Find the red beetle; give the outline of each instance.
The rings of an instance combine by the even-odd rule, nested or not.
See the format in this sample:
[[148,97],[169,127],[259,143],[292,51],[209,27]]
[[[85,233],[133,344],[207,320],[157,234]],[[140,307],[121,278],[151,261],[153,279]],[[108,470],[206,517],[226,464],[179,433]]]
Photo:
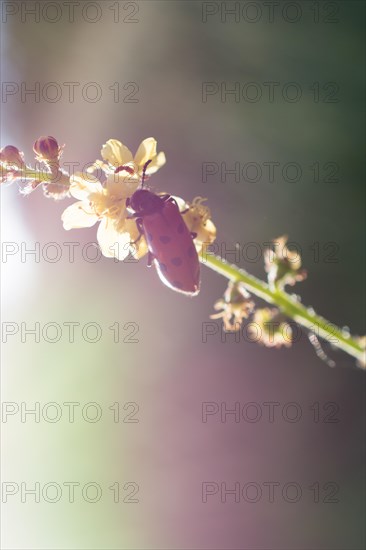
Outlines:
[[[200,288],[200,268],[198,256],[193,240],[196,235],[189,232],[175,199],[169,195],[158,195],[148,190],[140,188],[126,202],[127,207],[132,211],[132,217],[136,219],[136,223],[141,235],[145,236],[149,252],[149,264],[154,263],[161,281],[171,289],[192,296],[197,295]],[[148,161],[144,166],[142,182],[142,188],[144,185],[146,168],[151,161]],[[124,169],[126,167],[119,167],[117,171]]]

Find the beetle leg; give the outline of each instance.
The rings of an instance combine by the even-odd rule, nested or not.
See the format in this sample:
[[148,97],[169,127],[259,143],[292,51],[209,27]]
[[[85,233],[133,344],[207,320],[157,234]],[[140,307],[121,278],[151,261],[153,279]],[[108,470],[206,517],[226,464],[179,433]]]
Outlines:
[[142,237],[142,235],[144,234],[140,233],[136,240],[130,242],[130,245],[133,245],[139,242]]
[[137,218],[135,219],[137,228],[139,232],[139,235],[135,241],[131,241],[129,245],[133,245],[139,242],[143,235],[143,233],[142,218]]
[[165,195],[160,195],[160,197],[164,202],[168,202],[171,198],[173,200],[170,194],[163,194]]
[[[166,194],[161,196],[162,200],[166,202],[170,202],[176,206],[178,207],[178,205],[175,199],[170,195]],[[183,211],[180,212],[180,214],[184,214],[190,210],[190,207],[189,207]]]
[[151,267],[152,263],[154,259],[154,256],[152,252],[148,251],[147,266],[147,267]]
[[136,218],[136,224],[138,229],[141,235],[143,232],[143,222],[142,218]]

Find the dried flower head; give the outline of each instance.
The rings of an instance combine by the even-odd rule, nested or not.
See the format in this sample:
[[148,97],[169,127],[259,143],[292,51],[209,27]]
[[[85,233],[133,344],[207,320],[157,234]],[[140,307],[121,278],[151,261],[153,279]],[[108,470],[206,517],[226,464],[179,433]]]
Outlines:
[[282,314],[275,308],[264,308],[255,310],[252,321],[248,326],[248,331],[252,336],[252,340],[257,342],[267,347],[272,347],[279,348],[283,346],[290,347],[292,343],[292,330],[290,325]]
[[211,315],[210,318],[215,319],[223,318],[224,328],[227,332],[240,330],[242,320],[248,318],[254,310],[255,305],[249,293],[245,288],[243,284],[239,282],[234,282],[230,281],[226,290],[223,298],[217,301],[214,305],[214,310],[222,310],[215,314]]
[[198,253],[206,249],[209,245],[213,243],[216,237],[216,228],[211,219],[211,213],[209,208],[201,203],[207,200],[207,199],[200,197],[195,197],[191,203],[184,201],[178,197],[174,197],[178,204],[184,220],[190,232],[195,235],[194,242]]
[[273,240],[274,246],[274,250],[270,249],[266,249],[264,253],[265,269],[268,275],[268,281],[271,286],[277,285],[282,288],[286,285],[292,285],[305,279],[307,274],[305,270],[300,270],[301,266],[301,258],[299,253],[288,249],[287,245],[288,237],[285,235]]

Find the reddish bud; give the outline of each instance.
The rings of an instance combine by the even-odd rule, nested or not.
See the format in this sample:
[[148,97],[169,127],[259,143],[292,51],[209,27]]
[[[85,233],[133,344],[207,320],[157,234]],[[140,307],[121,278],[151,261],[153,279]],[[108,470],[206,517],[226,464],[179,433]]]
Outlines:
[[20,152],[16,147],[11,145],[8,145],[0,150],[0,163],[6,166],[11,166],[20,169],[24,164],[23,153]]
[[57,141],[54,137],[50,136],[42,136],[38,138],[34,144],[33,149],[37,156],[37,159],[45,162],[49,161],[58,162],[61,154],[62,148],[60,148]]

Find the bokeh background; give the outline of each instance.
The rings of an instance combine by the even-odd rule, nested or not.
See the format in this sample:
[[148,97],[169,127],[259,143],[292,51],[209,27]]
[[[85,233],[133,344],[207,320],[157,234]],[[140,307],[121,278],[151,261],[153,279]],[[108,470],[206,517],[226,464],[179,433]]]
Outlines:
[[[20,409],[56,402],[63,412],[58,422],[15,414],[2,421],[2,483],[15,482],[20,489],[2,505],[4,548],[288,549],[361,549],[365,546],[364,421],[364,375],[348,356],[323,347],[338,363],[333,370],[317,358],[305,335],[291,349],[270,350],[230,335],[222,342],[220,331],[203,343],[201,330],[226,286],[225,279],[203,267],[201,293],[191,300],[165,288],[145,263],[119,263],[103,258],[94,263],[82,257],[82,246],[95,241],[95,229],[64,232],[59,216],[71,200],[56,202],[44,198],[40,190],[24,199],[17,184],[2,186],[2,240],[24,248],[58,243],[63,254],[57,263],[17,253],[2,261],[2,320],[28,326],[55,322],[64,328],[60,341],[52,343],[16,333],[3,345],[2,398]],[[264,4],[238,2],[241,17],[224,16],[225,3],[150,0],[135,2],[77,2],[73,22],[64,3],[41,2],[40,19],[26,13],[35,2],[2,2],[1,80],[31,87],[56,82],[63,94],[55,103],[44,97],[14,95],[2,98],[1,145],[15,144],[31,162],[33,141],[41,135],[52,135],[66,145],[63,161],[84,164],[99,158],[103,142],[116,137],[135,151],[141,140],[153,135],[168,158],[166,166],[150,180],[153,188],[191,199],[198,195],[208,197],[220,245],[264,243],[286,232],[301,248],[309,278],[296,289],[305,303],[356,334],[364,334],[364,91],[364,2],[295,2],[301,11],[299,19],[286,2],[276,7],[272,23]],[[220,492],[202,503],[202,482],[259,484],[264,493],[257,503],[220,499]],[[219,413],[202,422],[202,402],[226,403],[227,408],[254,401],[264,413],[259,422],[220,420]],[[256,162],[264,169],[257,183],[216,175],[203,182],[202,166],[205,162],[234,164]],[[257,103],[213,94],[202,102],[202,83],[258,83],[264,96]],[[302,168],[301,180],[292,183],[279,176],[271,183],[265,175],[263,162],[297,162]],[[21,502],[21,485],[57,483],[64,489],[58,503],[27,496]],[[79,327],[71,344],[64,322],[99,323],[103,337],[94,344],[84,340]],[[82,498],[81,486],[98,482],[103,492],[99,502],[91,503]],[[303,489],[299,502],[290,503],[282,497],[281,488],[291,481]],[[79,411],[90,402],[97,402],[103,413],[99,422],[86,421]],[[283,84],[296,81],[303,95],[297,103],[283,100]],[[87,101],[80,89],[92,81],[103,91],[99,102]],[[296,402],[303,416],[296,423],[282,417],[283,406]],[[263,278],[263,262],[240,257],[240,265]],[[325,181],[327,162],[338,163],[337,181]],[[267,101],[263,82],[278,81],[273,102]],[[267,420],[265,402],[279,402],[274,423]],[[269,501],[263,482],[279,482],[273,503]],[[121,502],[132,490],[126,483],[138,484],[137,503]],[[337,503],[323,502],[331,492],[327,482],[338,483]],[[123,342],[132,330],[125,323],[138,324],[137,342]],[[329,82],[337,83],[336,102],[326,102]],[[76,482],[75,502],[70,503],[64,482]],[[337,244],[336,262],[326,262],[329,242]],[[78,402],[73,423],[68,420],[66,402]],[[72,263],[65,242],[80,243]],[[110,326],[120,323],[121,341],[115,344]],[[120,483],[120,502],[115,504],[110,486]],[[132,81],[138,89],[133,102],[125,102]],[[112,403],[120,403],[120,422],[113,422]],[[76,82],[74,103],[69,101],[67,82]],[[315,182],[310,165],[320,164],[320,180]],[[313,483],[320,483],[320,502],[314,502]],[[325,422],[331,402],[337,422]],[[320,261],[314,261],[313,243],[320,243]],[[125,419],[138,405],[133,424]],[[114,102],[116,83],[120,86],[120,101]],[[319,82],[319,101],[314,101],[315,82]],[[320,422],[314,422],[315,407],[320,406]],[[203,20],[203,9],[217,12]]]

